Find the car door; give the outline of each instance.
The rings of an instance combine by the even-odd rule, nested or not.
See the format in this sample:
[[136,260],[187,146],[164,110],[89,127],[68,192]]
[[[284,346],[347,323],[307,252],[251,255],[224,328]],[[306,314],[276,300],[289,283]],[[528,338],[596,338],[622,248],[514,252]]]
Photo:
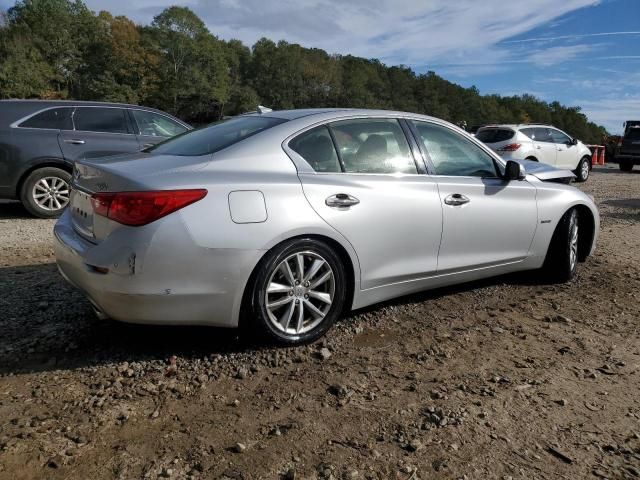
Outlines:
[[187,131],[188,127],[176,121],[168,116],[159,113],[141,109],[129,109],[133,123],[134,129],[140,148],[147,148],[174,136],[178,135]]
[[136,137],[133,133],[124,108],[110,107],[104,107],[82,106],[76,107],[72,117],[74,130],[60,132],[59,143],[65,158],[71,161],[75,161],[85,158],[93,158],[137,151],[139,147]]
[[534,131],[534,137],[533,137],[535,149],[535,158],[540,162],[555,166],[557,161],[557,149],[550,132],[550,129],[546,127],[537,127],[533,129]]
[[577,146],[573,145],[571,137],[564,133],[556,129],[549,129],[550,134],[556,148],[557,153],[556,156],[556,166],[559,168],[564,168],[572,170],[576,169],[580,158],[580,153]]
[[438,274],[453,273],[519,262],[527,257],[537,224],[536,189],[525,180],[506,182],[501,178],[496,160],[485,150],[470,139],[444,125],[423,121],[413,121],[414,132],[430,162],[433,178],[437,181],[443,214],[443,228],[438,260]]
[[316,212],[351,243],[357,254],[361,269],[361,286],[363,290],[425,277],[435,273],[442,225],[442,212],[436,182],[424,173],[424,164],[417,163],[399,120],[394,118],[361,118],[337,121],[305,131],[288,142],[288,152],[306,161],[312,168],[298,173],[306,197]]

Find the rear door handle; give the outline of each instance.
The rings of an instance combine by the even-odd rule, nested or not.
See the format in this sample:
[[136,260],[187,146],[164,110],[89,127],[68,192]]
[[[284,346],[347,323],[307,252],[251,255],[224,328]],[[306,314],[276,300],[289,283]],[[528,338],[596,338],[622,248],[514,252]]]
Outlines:
[[152,143],[145,143],[144,145],[143,143],[143,148],[147,148],[152,147],[156,144]]
[[538,145],[537,147],[536,145],[536,149],[541,149],[542,147]]
[[64,142],[67,143],[81,145],[81,144],[85,144],[85,142],[84,140],[76,139],[65,139]]
[[465,204],[470,202],[469,198],[463,195],[455,193],[448,196],[444,199],[444,203],[448,205],[455,206],[457,206]]
[[325,204],[330,207],[339,208],[345,208],[350,207],[356,205],[360,203],[359,199],[350,195],[342,193],[340,193],[328,197],[325,201]]

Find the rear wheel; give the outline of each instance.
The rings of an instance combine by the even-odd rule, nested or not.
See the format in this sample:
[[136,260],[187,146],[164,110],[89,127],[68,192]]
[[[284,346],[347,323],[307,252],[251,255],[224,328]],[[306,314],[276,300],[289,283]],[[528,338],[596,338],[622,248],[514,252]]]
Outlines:
[[572,279],[575,275],[577,269],[579,245],[579,224],[577,210],[571,209],[563,215],[555,231],[550,244],[544,266],[544,269],[552,282],[566,282]]
[[534,157],[530,156],[531,157],[528,157],[524,160],[529,160],[531,161],[538,162],[538,159]]
[[252,317],[246,327],[253,329],[261,336],[273,342],[288,345],[295,345],[310,342],[322,336],[331,326],[341,314],[346,298],[346,278],[343,265],[337,254],[323,242],[313,239],[294,239],[275,248],[266,255],[251,286],[251,292],[249,313]]
[[633,163],[626,161],[622,161],[620,162],[619,163],[619,167],[621,171],[626,172],[631,172],[633,168]]
[[67,171],[54,167],[45,167],[37,169],[30,173],[23,183],[20,193],[20,198],[24,206],[32,215],[42,218],[53,218],[59,216],[69,203],[70,187],[71,176]]
[[580,161],[575,171],[574,172],[576,176],[576,181],[580,182],[584,182],[588,179],[590,172],[591,165],[591,161],[589,157],[585,156]]

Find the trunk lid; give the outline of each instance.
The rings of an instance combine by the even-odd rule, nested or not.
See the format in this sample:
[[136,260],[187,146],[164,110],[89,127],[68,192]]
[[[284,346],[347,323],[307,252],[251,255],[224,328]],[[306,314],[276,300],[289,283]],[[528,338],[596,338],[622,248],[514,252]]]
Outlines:
[[179,175],[201,169],[209,163],[211,155],[200,157],[164,155],[157,155],[150,153],[140,152],[132,154],[121,155],[96,159],[85,159],[75,163],[69,207],[75,230],[86,239],[94,243],[101,241],[114,229],[123,226],[102,216],[94,214],[94,207],[91,197],[93,193],[109,192],[142,191],[166,188],[162,186],[170,184],[165,176],[173,174]]

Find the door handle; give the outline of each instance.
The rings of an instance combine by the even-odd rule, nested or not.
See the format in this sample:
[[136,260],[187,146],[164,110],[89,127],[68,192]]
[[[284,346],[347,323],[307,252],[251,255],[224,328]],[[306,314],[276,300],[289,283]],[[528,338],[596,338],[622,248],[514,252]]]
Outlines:
[[536,145],[536,149],[541,149],[542,147],[538,145],[537,147]]
[[84,140],[76,139],[65,139],[64,142],[67,143],[81,145],[81,144],[85,144],[85,142]]
[[342,193],[340,193],[328,197],[325,201],[325,204],[330,207],[339,208],[347,208],[356,205],[360,203],[359,199],[350,195]]
[[143,143],[143,148],[146,148],[144,149],[151,147],[155,145],[154,143],[145,143],[144,145]]
[[455,206],[459,206],[470,202],[469,198],[463,195],[459,194],[455,193],[457,194],[452,194],[448,196],[444,199],[444,203],[448,205]]

